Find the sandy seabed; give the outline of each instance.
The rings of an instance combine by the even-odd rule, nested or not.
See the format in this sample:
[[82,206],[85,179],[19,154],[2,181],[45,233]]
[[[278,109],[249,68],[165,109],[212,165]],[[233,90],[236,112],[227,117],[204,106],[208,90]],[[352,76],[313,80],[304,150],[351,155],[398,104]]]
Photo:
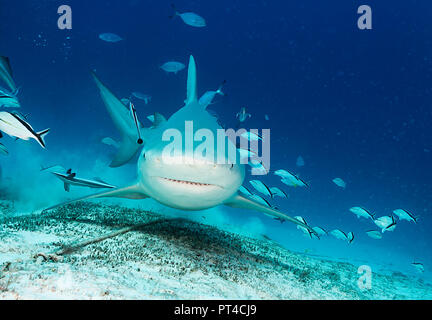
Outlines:
[[[0,299],[432,299],[432,285],[421,280],[398,272],[388,275],[373,273],[371,290],[361,290],[358,286],[357,266],[344,262],[336,262],[291,252],[269,239],[255,239],[220,230],[211,226],[182,219],[168,219],[158,214],[142,210],[84,202],[63,207],[46,213],[13,217],[5,210],[0,216]],[[74,250],[73,246],[81,242],[133,226],[133,230]]]

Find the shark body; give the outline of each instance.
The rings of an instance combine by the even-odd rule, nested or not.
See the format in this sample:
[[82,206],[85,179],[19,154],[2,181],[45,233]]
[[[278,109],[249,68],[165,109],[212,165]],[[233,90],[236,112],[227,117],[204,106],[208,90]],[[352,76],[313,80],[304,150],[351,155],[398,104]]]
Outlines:
[[[200,105],[197,98],[196,77],[196,65],[192,55],[189,62],[187,86],[187,96],[184,106],[176,112],[167,120],[159,114],[155,114],[155,120],[151,128],[145,128],[141,130],[143,142],[142,150],[139,156],[137,166],[137,181],[131,185],[84,197],[70,201],[48,208],[47,210],[66,204],[77,201],[97,198],[112,197],[135,199],[151,198],[166,206],[178,209],[190,211],[207,209],[220,205],[243,209],[247,209],[261,212],[271,217],[292,222],[308,230],[318,236],[314,230],[306,224],[286,214],[241,195],[238,191],[245,179],[245,165],[238,163],[230,164],[224,151],[216,150],[217,154],[228,160],[223,163],[217,162],[196,161],[183,145],[183,153],[177,158],[172,156],[169,161],[163,158],[163,151],[169,142],[162,139],[165,131],[174,129],[178,132],[185,134],[185,121],[192,121],[194,131],[201,129],[209,130],[215,134],[216,130],[221,128],[216,119]],[[123,113],[128,115],[129,120],[113,119],[119,129],[124,128],[122,142],[132,146],[127,152],[120,152],[127,149],[124,145],[119,148],[119,153],[124,155],[123,160],[138,150],[136,143],[138,136],[135,125],[130,121],[133,121],[124,105],[102,83],[93,73],[103,99],[109,111],[116,117],[123,117]],[[118,153],[114,163],[119,163],[120,157]],[[118,109],[114,111],[113,104]],[[130,126],[125,128],[128,121]]]

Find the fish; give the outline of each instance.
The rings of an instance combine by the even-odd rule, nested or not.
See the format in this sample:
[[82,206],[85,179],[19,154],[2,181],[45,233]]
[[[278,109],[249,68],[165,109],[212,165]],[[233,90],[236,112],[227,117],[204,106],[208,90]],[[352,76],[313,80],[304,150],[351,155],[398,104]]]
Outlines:
[[217,94],[224,96],[224,93],[221,91],[223,86],[225,85],[226,81],[223,81],[222,83],[216,91],[208,91],[203,94],[200,98],[199,100],[199,104],[201,105],[205,108],[212,103],[213,100]]
[[269,117],[266,113],[264,116],[264,117],[266,121],[269,121]]
[[380,229],[381,227],[381,232],[383,233],[386,231],[393,231],[396,227],[396,221],[394,217],[395,216],[382,216],[382,217],[375,219],[374,222]]
[[239,188],[239,192],[240,192],[248,196],[253,196],[253,194],[249,189],[244,186],[240,186]]
[[353,232],[349,232],[347,235],[347,239],[349,243],[352,243],[355,237],[354,238],[354,234]]
[[[142,199],[151,198],[165,206],[186,211],[195,211],[207,209],[222,205],[243,210],[250,210],[260,212],[273,218],[279,218],[307,228],[311,232],[315,234],[314,230],[300,221],[272,207],[241,195],[238,190],[245,180],[245,165],[231,162],[226,148],[220,148],[216,150],[209,149],[218,160],[212,162],[193,159],[196,149],[187,150],[182,148],[181,152],[166,156],[167,148],[171,146],[172,142],[161,138],[170,129],[183,136],[186,130],[187,121],[193,121],[193,131],[205,128],[215,136],[218,129],[223,130],[214,118],[198,103],[196,83],[196,66],[194,58],[190,55],[188,68],[187,91],[185,105],[164,121],[155,118],[154,126],[144,131],[142,136],[145,143],[137,160],[137,180],[129,185],[71,200],[49,207],[45,211],[78,201],[100,198],[110,197],[134,199]],[[226,139],[227,144],[235,148],[232,141]],[[226,161],[220,162],[220,157]],[[260,199],[267,204],[266,200]]]
[[68,192],[70,191],[70,187],[71,185],[91,188],[108,188],[112,189],[117,187],[112,185],[111,185],[97,178],[94,179],[96,180],[91,180],[79,178],[76,177],[76,173],[73,173],[71,169],[69,169],[64,173],[53,171],[51,173],[62,181],[64,182],[64,190]]
[[100,35],[99,33],[99,38],[104,41],[106,42],[110,42],[115,43],[120,41],[123,40],[119,35],[112,33],[101,33]]
[[155,119],[154,120],[154,115],[151,115],[147,116],[147,119],[151,122],[153,123]]
[[253,168],[255,176],[256,175],[266,175],[269,171],[263,164],[261,161],[253,159],[251,159],[248,163],[249,166]]
[[334,236],[336,239],[348,241],[350,244],[354,239],[354,235],[352,232],[348,233],[348,236],[346,233],[339,229],[335,229],[335,230],[330,231],[330,234]]
[[287,194],[281,189],[277,187],[270,187],[270,191],[273,195],[274,196],[272,197],[277,196],[284,198],[288,198],[289,197],[288,194]]
[[0,131],[5,133],[12,137],[15,137],[24,140],[28,140],[31,138],[35,140],[40,144],[42,148],[45,148],[45,143],[44,138],[49,132],[49,128],[38,132],[34,131],[31,125],[21,117],[18,114],[4,111],[0,111]]
[[374,230],[369,230],[371,231],[366,231],[366,234],[370,237],[374,239],[382,239],[382,233],[380,231]]
[[302,156],[298,156],[297,160],[296,161],[296,165],[299,167],[301,167],[305,165],[305,164],[304,160]]
[[4,155],[8,155],[9,153],[6,147],[1,143],[0,144],[0,154]]
[[15,92],[17,89],[16,85],[13,78],[12,71],[9,58],[4,56],[0,56],[0,79],[4,81],[8,86],[9,87],[11,92]]
[[422,273],[424,272],[424,265],[422,263],[416,262],[414,262],[410,264],[419,272]]
[[317,227],[312,227],[312,228],[320,237],[326,235],[328,235],[328,232],[323,228],[316,226]]
[[301,179],[295,175],[283,169],[279,169],[274,172],[274,174],[279,176],[282,177],[281,182],[289,186],[296,187],[309,187],[309,185]]
[[405,220],[411,222],[417,223],[417,218],[416,218],[410,213],[406,210],[402,209],[397,209],[393,211],[394,214],[398,216],[399,220]]
[[135,124],[135,126],[137,130],[137,135],[138,137],[137,142],[139,145],[143,144],[143,141],[141,137],[140,124],[137,117],[136,110],[133,103],[131,102],[129,103],[130,113],[131,115]]
[[[319,238],[319,236],[317,232],[312,228],[307,228],[301,225],[298,225],[297,228],[312,238],[315,236],[318,238]],[[303,217],[299,216],[295,216],[294,218],[301,222],[303,225],[308,226],[307,222],[306,221]],[[311,232],[312,229],[315,232]]]
[[240,123],[242,123],[247,120],[247,119],[251,117],[251,114],[247,113],[245,107],[242,107],[238,113],[237,112],[236,117]]
[[358,219],[359,218],[362,217],[367,219],[368,218],[374,220],[374,215],[370,213],[370,212],[365,209],[361,207],[353,207],[348,210],[350,211],[356,215]]
[[248,140],[249,141],[257,141],[262,140],[262,136],[258,134],[254,133],[250,131],[244,131],[240,136]]
[[346,187],[346,183],[340,178],[335,178],[331,181],[339,187],[343,188],[344,190]]
[[143,100],[145,104],[147,104],[151,101],[152,97],[151,95],[138,92],[132,92],[132,96],[133,96],[138,99]]
[[17,89],[13,92],[8,91],[8,90],[1,87],[0,88],[0,107],[18,108],[22,107],[21,106],[17,97],[19,89]]
[[142,145],[137,143],[137,142],[142,134],[139,135],[133,117],[130,112],[121,101],[120,99],[116,97],[108,87],[103,84],[93,70],[91,74],[95,82],[105,106],[115,126],[119,132],[121,137],[118,143],[117,151],[109,166],[112,167],[119,167],[129,162],[138,152],[141,149]]
[[175,12],[173,16],[170,16],[170,18],[174,18],[175,16],[179,16],[183,21],[186,24],[190,26],[197,27],[204,27],[206,26],[206,22],[204,18],[203,18],[197,14],[192,12],[188,12],[182,13],[178,12],[174,4],[171,5]]
[[168,73],[172,73],[177,74],[177,73],[185,68],[185,66],[183,63],[174,61],[169,61],[160,66],[161,69]]
[[261,181],[259,180],[250,180],[249,183],[259,192],[263,194],[272,198],[273,198],[273,194],[268,186]]
[[109,137],[106,137],[102,139],[101,142],[107,145],[112,146],[118,149],[120,145],[118,142],[113,139]]

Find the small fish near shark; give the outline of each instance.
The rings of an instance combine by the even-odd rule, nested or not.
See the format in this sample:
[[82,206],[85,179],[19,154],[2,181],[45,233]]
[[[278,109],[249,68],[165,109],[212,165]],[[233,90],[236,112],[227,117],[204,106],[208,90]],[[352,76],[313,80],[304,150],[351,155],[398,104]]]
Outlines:
[[[177,131],[183,136],[186,130],[185,125],[187,121],[192,121],[194,131],[204,128],[212,132],[215,137],[218,129],[222,129],[214,117],[201,106],[198,102],[196,80],[196,66],[194,58],[190,56],[188,69],[187,94],[185,105],[176,112],[168,119],[161,117],[155,121],[152,127],[142,129],[143,146],[137,163],[137,180],[129,186],[122,187],[76,199],[52,206],[48,210],[73,202],[99,198],[112,197],[134,199],[142,199],[151,198],[164,205],[173,208],[188,211],[194,211],[207,209],[222,205],[234,208],[261,212],[268,216],[292,222],[309,230],[313,234],[317,234],[312,228],[300,221],[272,207],[245,197],[239,193],[239,188],[243,184],[245,176],[245,165],[237,162],[233,163],[226,148],[220,148],[207,150],[214,155],[214,162],[208,161],[195,161],[194,156],[194,150],[181,150],[180,154],[175,154],[166,158],[163,151],[172,142],[162,139],[162,135],[169,129],[173,129]],[[100,90],[103,99],[108,108],[113,103],[126,112],[120,114],[128,113],[124,105],[94,76]],[[128,130],[133,136],[132,142],[136,145],[137,134],[133,124],[129,122]],[[234,148],[235,144],[226,137],[226,143]],[[221,157],[224,161],[220,162]]]
[[173,16],[170,16],[171,19],[175,17],[175,16],[179,16],[183,21],[186,24],[190,26],[197,27],[201,28],[206,26],[206,22],[204,18],[203,18],[197,14],[192,12],[188,12],[182,13],[178,12],[174,4],[171,4],[171,6],[175,12]]
[[76,173],[73,173],[71,169],[67,169],[66,173],[62,173],[53,171],[51,173],[64,182],[64,187],[65,191],[69,192],[70,191],[70,187],[71,185],[83,187],[94,188],[108,188],[112,189],[117,187],[116,186],[110,185],[103,181],[98,178],[95,178],[95,180],[84,179],[76,177]]
[[348,243],[352,243],[354,239],[354,235],[353,232],[349,232],[347,235],[344,231],[337,229],[330,231],[330,234],[336,238],[336,239],[343,240],[347,241]]
[[9,135],[9,136],[24,140],[34,139],[40,144],[42,148],[45,148],[45,144],[44,137],[48,134],[50,129],[46,129],[38,132],[35,131],[32,127],[23,117],[16,113],[8,112],[4,111],[0,111],[0,131],[1,131]]

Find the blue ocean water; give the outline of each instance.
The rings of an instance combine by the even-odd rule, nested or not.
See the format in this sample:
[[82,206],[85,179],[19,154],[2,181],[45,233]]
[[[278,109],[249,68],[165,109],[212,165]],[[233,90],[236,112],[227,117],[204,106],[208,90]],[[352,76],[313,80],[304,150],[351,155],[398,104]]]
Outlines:
[[[135,178],[135,162],[118,169],[108,169],[105,164],[111,151],[99,141],[104,137],[117,135],[88,71],[94,69],[119,97],[128,97],[133,90],[152,94],[151,104],[137,103],[138,116],[143,119],[155,110],[169,116],[184,104],[187,73],[167,74],[158,67],[166,61],[177,60],[186,64],[190,54],[194,55],[198,68],[198,88],[200,93],[216,89],[224,79],[226,97],[219,97],[212,107],[227,126],[235,125],[235,115],[242,106],[253,115],[245,124],[247,128],[271,128],[271,170],[285,169],[297,174],[311,186],[309,190],[284,186],[273,173],[260,178],[269,185],[284,188],[290,195],[289,199],[275,199],[273,203],[292,216],[301,214],[311,225],[354,232],[356,238],[352,244],[328,237],[318,240],[310,240],[288,223],[282,224],[258,213],[249,213],[257,228],[289,249],[338,258],[360,265],[365,263],[377,268],[384,266],[430,279],[432,260],[431,242],[432,158],[431,110],[432,100],[432,40],[431,4],[425,1],[370,2],[373,12],[373,30],[357,29],[357,9],[364,1],[333,1],[325,3],[314,1],[175,1],[179,11],[193,11],[206,18],[206,28],[192,28],[176,17],[172,19],[171,1],[29,1],[0,1],[0,54],[10,58],[17,84],[21,86],[20,99],[22,110],[36,130],[51,128],[45,151],[35,142],[16,141],[6,136],[2,140],[11,155],[0,159],[2,175],[28,211],[39,209],[66,196],[60,183],[52,177],[41,177],[39,165],[60,164],[91,176],[101,176],[119,185]],[[417,224],[401,221],[394,232],[386,232],[381,240],[370,239],[364,232],[375,228],[371,221],[358,219],[347,209],[361,205],[379,216],[391,214],[394,209],[403,208],[419,217]],[[59,30],[57,8],[63,4],[71,5],[73,13],[73,30]],[[243,225],[246,212],[224,208],[234,224]],[[117,43],[102,42],[97,35],[105,32],[114,32],[125,39]],[[420,275],[411,265],[414,261],[424,263],[425,273]],[[337,176],[348,184],[344,191],[331,182]],[[301,154],[306,165],[297,168],[296,159]]]

